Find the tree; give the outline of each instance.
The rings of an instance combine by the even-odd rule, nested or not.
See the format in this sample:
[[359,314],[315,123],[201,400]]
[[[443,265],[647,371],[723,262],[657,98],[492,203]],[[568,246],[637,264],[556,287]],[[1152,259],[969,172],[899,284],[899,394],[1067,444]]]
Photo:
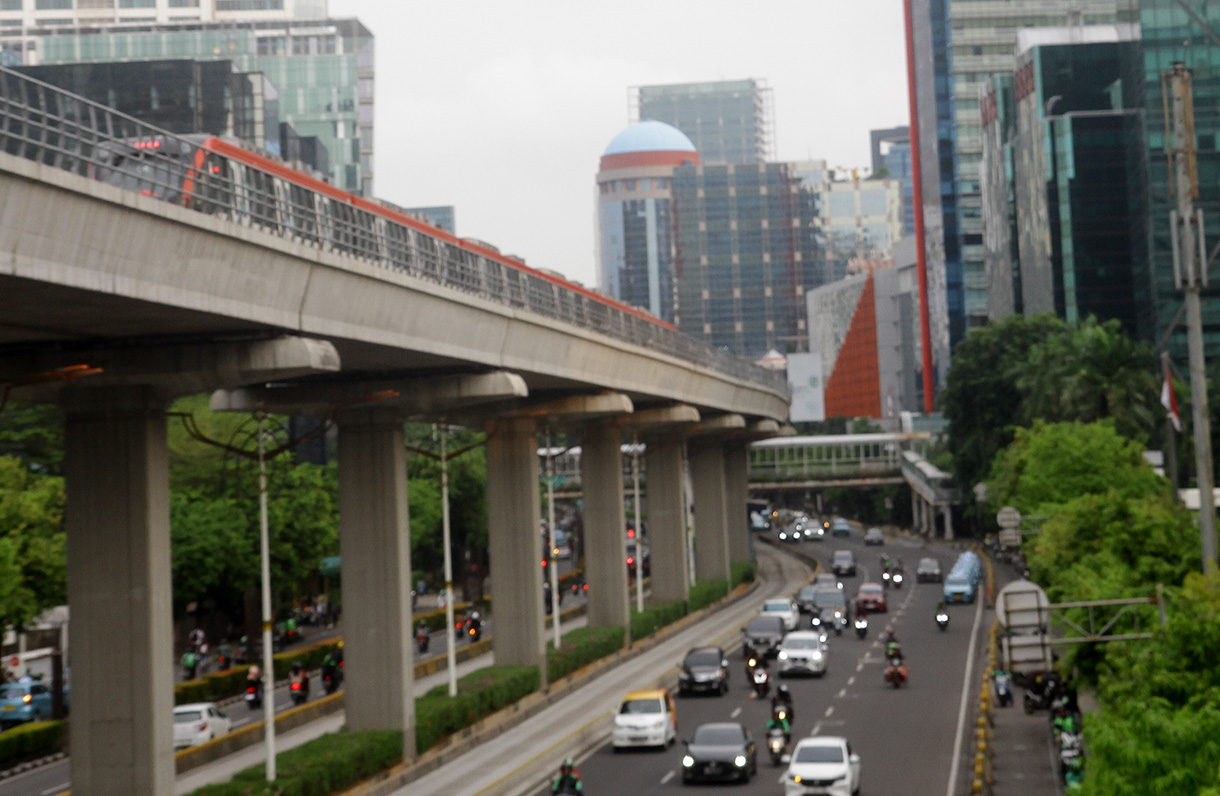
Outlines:
[[56,405],[10,402],[0,413],[0,454],[19,458],[31,471],[61,475],[64,449],[64,433],[62,413]]
[[1023,397],[1023,421],[1027,424],[1039,419],[1051,422],[1078,421],[1087,423],[1108,418],[1113,419],[1118,432],[1124,436],[1146,443],[1163,414],[1159,400],[1160,389],[1152,346],[1128,337],[1116,319],[1101,323],[1091,316],[1067,335],[1052,335],[1032,347],[1017,379],[1017,386]]
[[1152,496],[1170,497],[1170,485],[1142,458],[1143,445],[1118,435],[1111,420],[1087,424],[1076,422],[1051,424],[1035,421],[1032,428],[1015,430],[1015,440],[996,457],[988,480],[988,501],[993,512],[1006,505],[1012,505],[1024,514],[1043,514],[1049,504],[1062,504],[1084,495],[1098,495],[1113,491],[1124,498],[1142,498]]
[[0,589],[0,626],[21,627],[46,609],[66,602],[66,539],[63,528],[64,504],[63,479],[56,477],[34,474],[28,471],[22,462],[10,456],[0,456],[0,579],[4,584]]
[[1051,315],[1040,315],[1031,317],[1017,316],[971,331],[956,348],[940,401],[943,413],[949,422],[948,445],[958,483],[967,489],[985,478],[996,454],[1011,442],[1015,427],[1025,422],[1022,410],[1024,398],[1018,385],[1030,350],[1052,338],[1070,336],[1071,326]]

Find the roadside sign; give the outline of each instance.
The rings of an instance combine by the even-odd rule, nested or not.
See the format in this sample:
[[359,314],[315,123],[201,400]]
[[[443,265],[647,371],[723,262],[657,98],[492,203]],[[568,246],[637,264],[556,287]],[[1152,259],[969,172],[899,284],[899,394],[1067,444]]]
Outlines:
[[1005,506],[996,515],[997,524],[1002,528],[1006,529],[1010,528],[1014,529],[1019,526],[1021,519],[1020,513],[1014,508],[1010,506]]
[[1050,604],[1046,594],[1039,586],[1028,580],[1017,580],[1002,588],[996,598],[995,613],[1000,624],[1008,630],[1035,630],[1044,631],[1049,620]]
[[1014,528],[1004,528],[998,532],[998,540],[1001,546],[1006,547],[1019,547],[1021,543],[1021,535],[1019,531]]

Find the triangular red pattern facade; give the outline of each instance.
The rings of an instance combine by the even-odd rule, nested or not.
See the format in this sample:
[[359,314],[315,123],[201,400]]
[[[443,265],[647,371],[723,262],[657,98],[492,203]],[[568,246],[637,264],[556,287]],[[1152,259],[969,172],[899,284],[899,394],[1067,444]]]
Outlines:
[[837,356],[834,368],[826,384],[824,399],[826,417],[881,417],[881,407],[874,282],[870,272],[849,325],[847,334]]

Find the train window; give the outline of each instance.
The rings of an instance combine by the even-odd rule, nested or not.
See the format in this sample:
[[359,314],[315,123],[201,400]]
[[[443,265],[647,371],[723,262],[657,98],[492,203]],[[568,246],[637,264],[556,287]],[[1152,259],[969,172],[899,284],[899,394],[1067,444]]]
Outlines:
[[248,199],[248,210],[251,222],[268,229],[279,230],[279,223],[276,198],[272,175],[252,167],[248,166],[244,169],[245,175],[244,182]]
[[392,265],[396,268],[403,269],[409,272],[412,268],[409,229],[403,225],[393,222],[386,222],[385,226],[386,234],[386,253]]
[[314,203],[315,193],[299,185],[289,184],[289,210],[288,217],[291,230],[297,235],[308,241],[315,242],[319,241],[317,211]]

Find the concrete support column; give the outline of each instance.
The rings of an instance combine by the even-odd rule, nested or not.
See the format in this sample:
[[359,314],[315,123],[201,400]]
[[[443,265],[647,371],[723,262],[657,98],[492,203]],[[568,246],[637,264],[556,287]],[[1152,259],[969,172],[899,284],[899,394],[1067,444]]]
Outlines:
[[677,441],[664,441],[650,440],[646,447],[647,497],[652,596],[658,603],[689,598],[689,588],[682,480],[682,443]]
[[175,776],[172,733],[173,675],[172,607],[167,430],[162,404],[144,387],[118,387],[84,391],[66,396],[65,476],[68,507],[66,514],[68,600],[72,616],[71,672],[72,792],[78,796],[173,793]]
[[724,461],[726,485],[726,523],[728,538],[728,554],[731,562],[751,562],[751,531],[748,515],[749,484],[748,463],[749,450],[745,445],[729,445],[724,448]]
[[396,411],[374,408],[347,410],[338,419],[340,543],[343,590],[347,727],[356,730],[403,730],[406,758],[414,758],[415,736],[413,681],[410,542],[406,464],[402,418]]
[[[535,423],[529,417],[494,420],[487,425],[487,492],[489,523],[489,558],[492,604],[495,626],[493,646],[496,664],[541,666],[545,659],[541,556],[539,470]],[[586,561],[590,557],[586,544]]]
[[695,511],[694,523],[695,531],[695,564],[697,577],[700,582],[720,579],[729,580],[730,572],[727,525],[725,464],[724,449],[721,443],[691,443],[689,453]]
[[625,627],[629,621],[628,582],[626,567],[626,541],[621,440],[619,430],[611,426],[593,424],[582,442],[581,461],[586,578],[589,584],[587,615],[589,627],[614,626]]
[[946,541],[951,541],[955,538],[952,521],[952,506],[947,505],[942,507],[942,509],[944,520],[944,537]]
[[920,499],[918,493],[913,489],[911,490],[912,510],[912,531],[919,534],[922,530],[920,512]]

